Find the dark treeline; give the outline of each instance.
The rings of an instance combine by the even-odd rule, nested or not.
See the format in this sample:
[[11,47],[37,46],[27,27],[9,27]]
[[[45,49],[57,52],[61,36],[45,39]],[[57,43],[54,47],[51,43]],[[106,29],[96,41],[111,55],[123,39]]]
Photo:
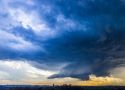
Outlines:
[[125,87],[123,86],[87,86],[83,87],[79,86],[0,86],[0,90],[125,90]]

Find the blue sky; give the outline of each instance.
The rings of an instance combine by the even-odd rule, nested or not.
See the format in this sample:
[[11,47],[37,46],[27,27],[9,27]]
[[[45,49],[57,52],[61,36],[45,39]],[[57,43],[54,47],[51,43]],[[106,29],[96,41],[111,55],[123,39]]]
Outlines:
[[[4,81],[0,84],[35,84],[50,84],[59,80],[64,84],[63,80],[69,83],[72,83],[79,80],[78,84],[85,80],[89,81],[92,75],[99,80],[107,78],[113,80],[124,81],[125,79],[123,71],[124,71],[125,57],[125,1],[123,0],[61,0],[2,0],[0,2],[0,66],[0,79]],[[107,84],[115,84],[111,82]],[[64,79],[68,78],[67,81]],[[30,82],[27,81],[30,80]]]

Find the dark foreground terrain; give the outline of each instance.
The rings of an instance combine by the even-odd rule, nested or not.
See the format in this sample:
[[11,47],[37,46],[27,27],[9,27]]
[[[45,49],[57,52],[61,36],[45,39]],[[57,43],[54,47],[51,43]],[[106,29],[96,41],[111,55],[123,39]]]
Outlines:
[[89,86],[82,87],[80,86],[53,86],[55,87],[51,86],[27,86],[29,85],[25,86],[25,85],[20,86],[14,85],[16,86],[10,85],[2,85],[1,87],[0,85],[0,90],[125,90],[125,87],[123,86],[95,86],[94,87],[92,86],[87,87]]

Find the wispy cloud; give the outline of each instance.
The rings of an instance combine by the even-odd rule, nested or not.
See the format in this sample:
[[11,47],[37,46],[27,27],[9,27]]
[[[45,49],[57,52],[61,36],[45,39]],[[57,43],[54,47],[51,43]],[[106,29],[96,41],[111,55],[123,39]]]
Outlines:
[[31,42],[24,39],[24,38],[13,34],[5,31],[3,30],[1,30],[0,33],[0,45],[1,47],[5,47],[19,51],[25,51],[34,50],[32,51],[36,50],[35,51],[40,47],[36,45]]

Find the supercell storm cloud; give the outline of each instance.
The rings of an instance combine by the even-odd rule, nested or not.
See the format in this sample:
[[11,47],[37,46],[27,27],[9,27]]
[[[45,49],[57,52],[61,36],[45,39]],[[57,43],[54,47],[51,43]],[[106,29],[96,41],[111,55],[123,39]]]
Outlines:
[[111,76],[111,70],[120,67],[124,67],[125,61],[125,0],[19,0],[1,0],[0,3],[0,60],[2,61],[10,59],[9,61],[13,60],[16,62],[23,60],[30,61],[31,64],[39,69],[47,70],[57,72],[47,77],[48,79],[61,78],[67,77],[76,78],[84,80],[89,80],[89,75],[93,74],[97,76]]

